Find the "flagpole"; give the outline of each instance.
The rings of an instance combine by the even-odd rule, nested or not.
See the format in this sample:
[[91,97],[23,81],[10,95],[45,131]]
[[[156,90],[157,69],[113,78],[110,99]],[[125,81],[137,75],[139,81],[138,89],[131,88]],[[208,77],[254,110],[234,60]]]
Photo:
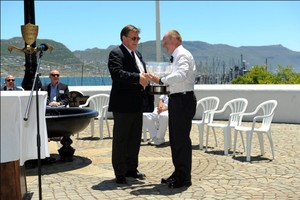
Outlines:
[[160,30],[160,17],[159,0],[156,0],[156,61],[159,62],[161,61],[161,47]]

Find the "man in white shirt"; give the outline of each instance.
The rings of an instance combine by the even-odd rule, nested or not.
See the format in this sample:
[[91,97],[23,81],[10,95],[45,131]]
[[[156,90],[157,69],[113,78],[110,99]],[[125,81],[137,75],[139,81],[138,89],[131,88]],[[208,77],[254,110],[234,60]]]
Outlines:
[[169,85],[170,91],[168,110],[169,114],[169,129],[170,143],[172,155],[172,159],[175,169],[170,177],[161,179],[161,183],[167,183],[169,188],[173,188],[188,187],[192,185],[191,178],[192,156],[192,151],[190,135],[192,124],[192,120],[195,114],[197,101],[194,92],[194,86],[196,65],[192,54],[182,46],[182,39],[180,34],[175,30],[170,30],[163,36],[163,46],[172,56],[172,72],[165,77],[161,77],[151,74],[146,75],[154,82],[163,85]]

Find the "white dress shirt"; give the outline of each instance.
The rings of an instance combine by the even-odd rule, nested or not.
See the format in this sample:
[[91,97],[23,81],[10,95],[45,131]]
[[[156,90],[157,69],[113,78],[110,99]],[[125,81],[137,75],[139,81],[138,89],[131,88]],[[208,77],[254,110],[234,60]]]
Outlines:
[[194,86],[195,76],[196,67],[194,59],[191,53],[187,50],[181,45],[176,48],[172,54],[173,58],[172,68],[172,72],[167,76],[166,77],[162,77],[161,81],[166,85],[169,85],[170,94],[185,92],[194,90]]
[[[144,67],[142,63],[136,54],[135,51],[133,51],[135,58],[136,63],[140,71],[141,72],[145,72]],[[127,47],[125,44],[123,44],[124,46],[129,52],[131,55],[132,50],[131,50],[128,48]]]
[[138,56],[137,56],[135,52],[134,52],[136,63],[140,71],[141,72],[145,72],[144,67]]

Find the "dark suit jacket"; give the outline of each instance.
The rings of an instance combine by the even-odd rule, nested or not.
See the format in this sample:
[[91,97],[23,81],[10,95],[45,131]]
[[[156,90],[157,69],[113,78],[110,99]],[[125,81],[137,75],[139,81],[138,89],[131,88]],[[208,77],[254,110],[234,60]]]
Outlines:
[[[62,105],[66,106],[68,105],[70,100],[70,96],[69,92],[68,85],[64,84],[59,82],[57,87],[56,96],[56,101],[61,103]],[[42,86],[41,90],[43,91],[47,91],[48,93],[47,101],[47,105],[48,105],[50,101],[50,97],[51,83],[43,86]]]
[[[122,44],[120,46],[112,50],[109,55],[108,63],[108,67],[111,75],[112,81],[112,87],[110,95],[109,107],[108,110],[113,112],[128,113],[141,112],[143,103],[142,96],[144,89],[139,83],[139,75],[140,71],[134,60],[131,55],[126,48]],[[143,61],[142,56],[138,51],[135,51],[137,55],[142,63],[146,72],[145,62]]]
[[[22,91],[22,89],[15,86],[11,89],[14,91]],[[5,85],[2,89],[1,87],[1,90],[6,91],[8,90],[6,86]]]

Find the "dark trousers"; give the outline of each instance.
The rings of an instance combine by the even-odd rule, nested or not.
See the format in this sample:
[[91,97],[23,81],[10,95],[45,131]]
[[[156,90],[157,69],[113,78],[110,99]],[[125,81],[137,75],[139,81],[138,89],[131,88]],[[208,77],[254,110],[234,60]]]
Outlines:
[[192,120],[195,114],[197,101],[194,93],[190,93],[186,94],[176,94],[170,95],[168,108],[169,114],[169,131],[172,159],[175,170],[172,175],[182,181],[191,180],[192,151],[191,141],[190,137],[190,133],[192,125]]
[[138,164],[138,156],[140,148],[142,128],[142,121],[143,119],[142,112],[134,113],[119,113],[113,112],[114,122],[113,131],[112,154],[112,163],[114,170],[116,176],[121,175],[125,175],[127,171],[133,171],[137,170]]

